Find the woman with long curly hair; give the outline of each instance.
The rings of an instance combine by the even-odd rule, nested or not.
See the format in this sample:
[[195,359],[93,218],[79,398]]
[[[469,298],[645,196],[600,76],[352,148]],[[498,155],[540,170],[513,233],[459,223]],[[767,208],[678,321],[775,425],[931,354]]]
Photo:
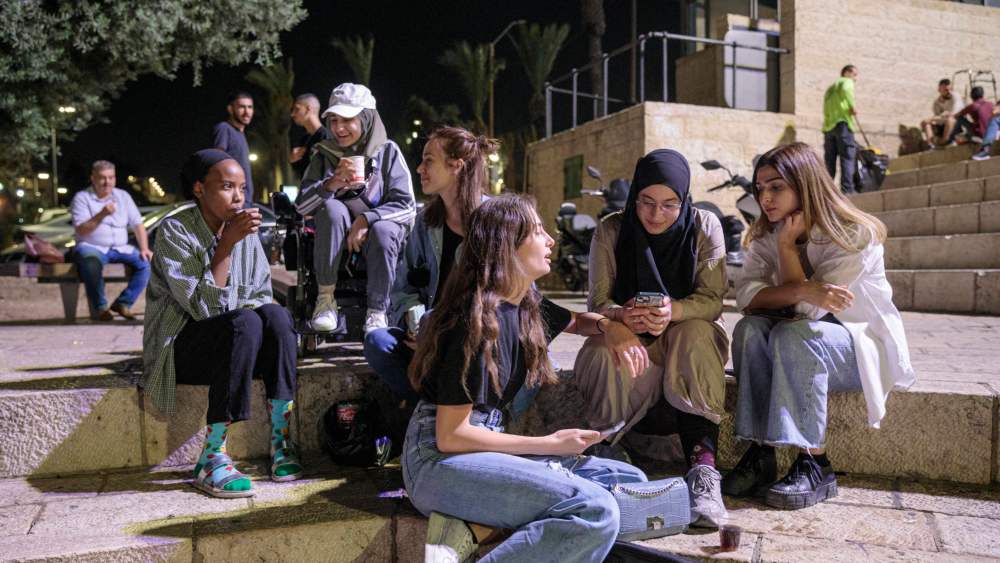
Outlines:
[[501,196],[482,203],[470,216],[463,249],[444,288],[443,294],[418,335],[416,352],[410,367],[410,379],[422,396],[408,427],[402,460],[405,486],[416,509],[432,517],[428,534],[427,560],[464,560],[475,551],[476,536],[462,520],[514,532],[489,554],[487,560],[519,560],[602,561],[613,545],[619,529],[619,507],[607,488],[615,482],[645,481],[643,471],[618,461],[578,455],[601,438],[600,431],[567,428],[539,438],[504,433],[504,411],[522,385],[556,384],[556,377],[547,355],[547,343],[562,331],[586,335],[603,334],[612,342],[626,341],[632,334],[622,325],[595,313],[574,314],[542,297],[531,284],[548,272],[553,240],[545,231],[531,201],[518,196]]
[[[890,390],[909,387],[915,380],[901,318],[892,301],[892,290],[886,278],[882,246],[887,230],[878,219],[856,208],[835,186],[815,151],[802,142],[772,148],[756,162],[752,183],[763,213],[751,227],[749,249],[737,290],[737,306],[746,315],[734,328],[733,361],[740,387],[735,418],[737,437],[752,442],[735,469],[723,480],[723,492],[737,497],[763,493],[767,504],[782,509],[802,509],[837,495],[836,477],[826,453],[828,396],[831,392],[863,390],[869,424],[877,428],[885,413],[885,403]],[[796,446],[800,453],[786,476],[776,482],[775,446]]]

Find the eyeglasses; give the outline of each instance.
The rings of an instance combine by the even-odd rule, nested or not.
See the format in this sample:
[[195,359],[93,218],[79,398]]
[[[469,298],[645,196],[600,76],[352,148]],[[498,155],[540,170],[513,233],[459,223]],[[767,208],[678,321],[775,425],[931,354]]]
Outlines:
[[642,197],[637,199],[637,204],[642,207],[651,212],[655,211],[657,207],[665,213],[674,213],[682,207],[682,202],[668,201],[659,203],[654,200]]

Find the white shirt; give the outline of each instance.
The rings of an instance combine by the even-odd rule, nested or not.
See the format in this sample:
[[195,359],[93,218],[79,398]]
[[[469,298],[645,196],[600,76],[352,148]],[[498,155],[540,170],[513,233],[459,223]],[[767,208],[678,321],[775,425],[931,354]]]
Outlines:
[[[885,414],[885,403],[891,389],[908,389],[916,380],[911,364],[901,316],[892,301],[892,289],[885,275],[883,245],[872,240],[872,234],[866,229],[859,229],[857,246],[865,245],[861,252],[850,252],[832,242],[812,243],[824,239],[818,228],[814,226],[805,252],[814,271],[810,280],[847,287],[854,295],[854,305],[834,316],[851,334],[866,403],[869,424],[877,428]],[[773,232],[751,242],[743,267],[742,277],[737,282],[737,306],[743,312],[761,289],[780,285],[777,233],[777,227]],[[828,311],[801,301],[795,307],[796,312],[814,320],[822,318]]]
[[129,193],[119,188],[112,188],[112,193],[104,199],[99,199],[93,187],[90,187],[75,194],[70,207],[70,211],[74,228],[90,220],[99,213],[109,202],[114,201],[116,208],[114,213],[103,218],[97,228],[84,236],[75,231],[75,239],[78,245],[86,245],[97,249],[104,253],[109,252],[112,248],[121,253],[133,253],[136,249],[128,243],[128,227],[134,228],[142,223],[142,218],[138,209]]

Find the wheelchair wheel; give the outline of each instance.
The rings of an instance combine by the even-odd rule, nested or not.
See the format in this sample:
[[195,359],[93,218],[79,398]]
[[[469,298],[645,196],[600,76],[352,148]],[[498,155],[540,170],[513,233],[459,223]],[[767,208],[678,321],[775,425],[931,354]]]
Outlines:
[[298,356],[303,357],[310,353],[315,352],[319,344],[319,336],[315,334],[299,334],[297,339],[298,349]]

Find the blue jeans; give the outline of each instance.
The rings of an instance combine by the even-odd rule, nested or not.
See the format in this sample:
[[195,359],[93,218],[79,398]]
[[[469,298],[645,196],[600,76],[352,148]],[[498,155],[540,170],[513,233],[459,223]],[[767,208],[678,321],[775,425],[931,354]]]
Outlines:
[[386,384],[397,399],[404,399],[412,405],[419,401],[419,394],[414,391],[409,381],[407,373],[408,367],[414,352],[404,343],[406,334],[403,329],[396,327],[390,327],[369,332],[364,339],[364,355],[366,360],[379,377]]
[[[521,456],[492,452],[443,454],[435,446],[436,405],[421,401],[410,421],[402,459],[404,483],[414,507],[427,516],[433,511],[484,525],[514,530],[513,534],[481,561],[528,562],[603,561],[613,545],[619,529],[619,507],[608,489],[616,483],[646,481],[643,471],[625,463],[591,456]],[[470,421],[475,425],[502,433],[502,416],[498,410],[487,413],[473,411]]]
[[802,448],[823,448],[826,440],[828,394],[832,392],[861,390],[861,383],[850,333],[830,315],[819,321],[807,320],[783,321],[757,316],[747,316],[740,320],[735,329],[732,343],[734,367],[738,380],[737,411],[735,417],[736,433],[739,438],[779,446],[787,445]]
[[[406,332],[397,326],[372,331],[364,337],[364,357],[373,370],[388,387],[397,399],[405,400],[413,406],[420,400],[419,394],[414,390],[408,378],[408,368],[414,352],[405,343]],[[514,397],[509,408],[512,417],[517,418],[529,409],[540,390],[540,386],[530,388],[525,384]]]
[[982,144],[985,146],[989,146],[997,139],[997,135],[1000,130],[1000,115],[990,120],[986,128]]
[[109,263],[122,263],[129,267],[128,285],[114,302],[130,308],[139,297],[146,286],[151,274],[150,263],[144,260],[136,249],[130,254],[121,253],[112,248],[106,254],[95,248],[87,246],[78,246],[73,253],[73,260],[76,265],[80,280],[84,283],[89,304],[92,312],[108,308],[104,290],[103,266]]

